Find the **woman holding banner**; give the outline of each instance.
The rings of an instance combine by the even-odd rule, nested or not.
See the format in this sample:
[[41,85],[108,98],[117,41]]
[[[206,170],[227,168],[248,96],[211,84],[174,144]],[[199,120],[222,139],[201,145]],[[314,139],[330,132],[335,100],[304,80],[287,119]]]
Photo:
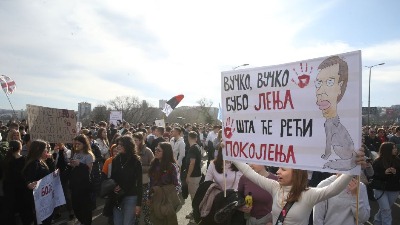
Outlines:
[[[36,140],[31,143],[29,152],[27,157],[25,166],[22,171],[26,183],[26,187],[30,190],[33,190],[37,185],[37,181],[41,179],[51,173],[54,169],[54,164],[51,154],[48,154],[48,150],[47,143],[41,140]],[[34,213],[35,206],[32,192],[30,193],[28,201],[29,201],[32,207],[30,211],[32,214],[31,218],[33,219],[35,218]],[[41,222],[45,225],[51,224],[52,219],[52,215]]]
[[[319,202],[332,197],[340,193],[348,185],[352,178],[352,175],[343,175],[341,176],[328,186],[321,188],[307,188],[308,176],[307,171],[303,170],[280,167],[277,173],[278,181],[269,179],[255,172],[251,167],[244,163],[234,162],[237,168],[251,181],[270,193],[273,198],[272,212],[273,220],[273,224],[298,225],[307,225],[309,221],[309,217],[304,215],[310,215],[313,206]],[[365,164],[364,152],[363,150],[358,153],[356,161],[358,165]]]

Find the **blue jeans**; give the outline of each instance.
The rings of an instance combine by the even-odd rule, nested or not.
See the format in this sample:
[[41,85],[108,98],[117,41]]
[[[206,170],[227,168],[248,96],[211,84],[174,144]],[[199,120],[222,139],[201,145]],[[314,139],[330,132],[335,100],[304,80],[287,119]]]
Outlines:
[[377,213],[374,217],[374,225],[392,225],[391,207],[394,203],[398,197],[399,193],[398,191],[384,191],[383,196],[382,193],[383,191],[373,189],[375,198],[379,198],[377,201],[379,205],[379,209]]
[[134,225],[135,221],[135,211],[137,199],[137,196],[125,196],[122,201],[119,205],[120,205],[121,210],[120,210],[115,207],[114,206],[113,213],[114,225]]

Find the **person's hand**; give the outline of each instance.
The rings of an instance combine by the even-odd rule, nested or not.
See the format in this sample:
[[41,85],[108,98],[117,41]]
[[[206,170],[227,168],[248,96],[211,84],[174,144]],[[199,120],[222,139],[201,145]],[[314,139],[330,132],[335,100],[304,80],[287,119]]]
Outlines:
[[347,188],[353,196],[356,196],[357,194],[357,190],[359,183],[357,179],[355,178],[353,178],[348,185]]
[[392,174],[396,174],[396,169],[394,167],[390,167],[389,169]]
[[140,206],[136,206],[135,209],[135,215],[138,216],[140,215],[141,211],[141,207]]
[[385,170],[385,174],[391,174],[391,170],[392,169],[388,168]]
[[362,147],[358,150],[356,158],[356,164],[361,166],[362,169],[365,169],[367,164],[366,161],[365,157],[364,148]]
[[117,193],[121,190],[120,186],[118,185],[114,188],[114,192]]
[[250,212],[252,208],[253,207],[249,207],[245,205],[241,207],[240,210],[245,213],[250,213]]
[[27,185],[28,189],[32,190],[36,187],[37,183],[37,181],[33,181],[35,182],[32,182]]

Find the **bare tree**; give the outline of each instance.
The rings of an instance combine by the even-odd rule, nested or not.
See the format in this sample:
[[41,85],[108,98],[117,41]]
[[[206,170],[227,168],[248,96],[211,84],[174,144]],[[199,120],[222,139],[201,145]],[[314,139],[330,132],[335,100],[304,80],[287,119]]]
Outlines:
[[199,107],[197,107],[197,111],[201,114],[204,119],[205,122],[211,124],[213,124],[215,120],[215,119],[212,113],[211,112],[212,107],[213,103],[210,99],[203,98],[199,100],[195,103],[199,104]]
[[112,110],[122,111],[123,119],[128,122],[136,124],[140,122],[147,123],[153,123],[156,118],[160,118],[161,114],[160,109],[152,107],[146,100],[141,101],[138,97],[132,96],[117,96],[116,98],[108,102],[109,109]]

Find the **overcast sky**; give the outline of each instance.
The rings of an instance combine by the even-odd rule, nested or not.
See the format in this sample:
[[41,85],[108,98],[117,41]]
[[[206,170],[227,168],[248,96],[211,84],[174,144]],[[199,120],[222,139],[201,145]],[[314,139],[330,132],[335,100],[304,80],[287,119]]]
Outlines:
[[[131,1],[100,0],[92,1],[62,0],[24,1],[19,0],[0,0],[0,74],[9,75],[17,84],[17,90],[9,97],[15,109],[25,109],[26,104],[78,110],[78,102],[87,101],[94,107],[118,96],[134,95],[158,107],[158,99],[168,99],[178,94],[186,95],[180,105],[195,105],[200,98],[210,98],[217,107],[221,97],[220,78],[222,72],[245,63],[252,67],[274,65],[358,50],[362,50],[363,106],[368,105],[368,69],[364,67],[384,62],[387,64],[372,68],[371,93],[371,106],[388,106],[400,104],[398,92],[400,83],[400,1],[395,0],[377,1],[367,0],[343,1],[231,1],[173,1]],[[0,108],[11,108],[5,95],[0,95]]]

